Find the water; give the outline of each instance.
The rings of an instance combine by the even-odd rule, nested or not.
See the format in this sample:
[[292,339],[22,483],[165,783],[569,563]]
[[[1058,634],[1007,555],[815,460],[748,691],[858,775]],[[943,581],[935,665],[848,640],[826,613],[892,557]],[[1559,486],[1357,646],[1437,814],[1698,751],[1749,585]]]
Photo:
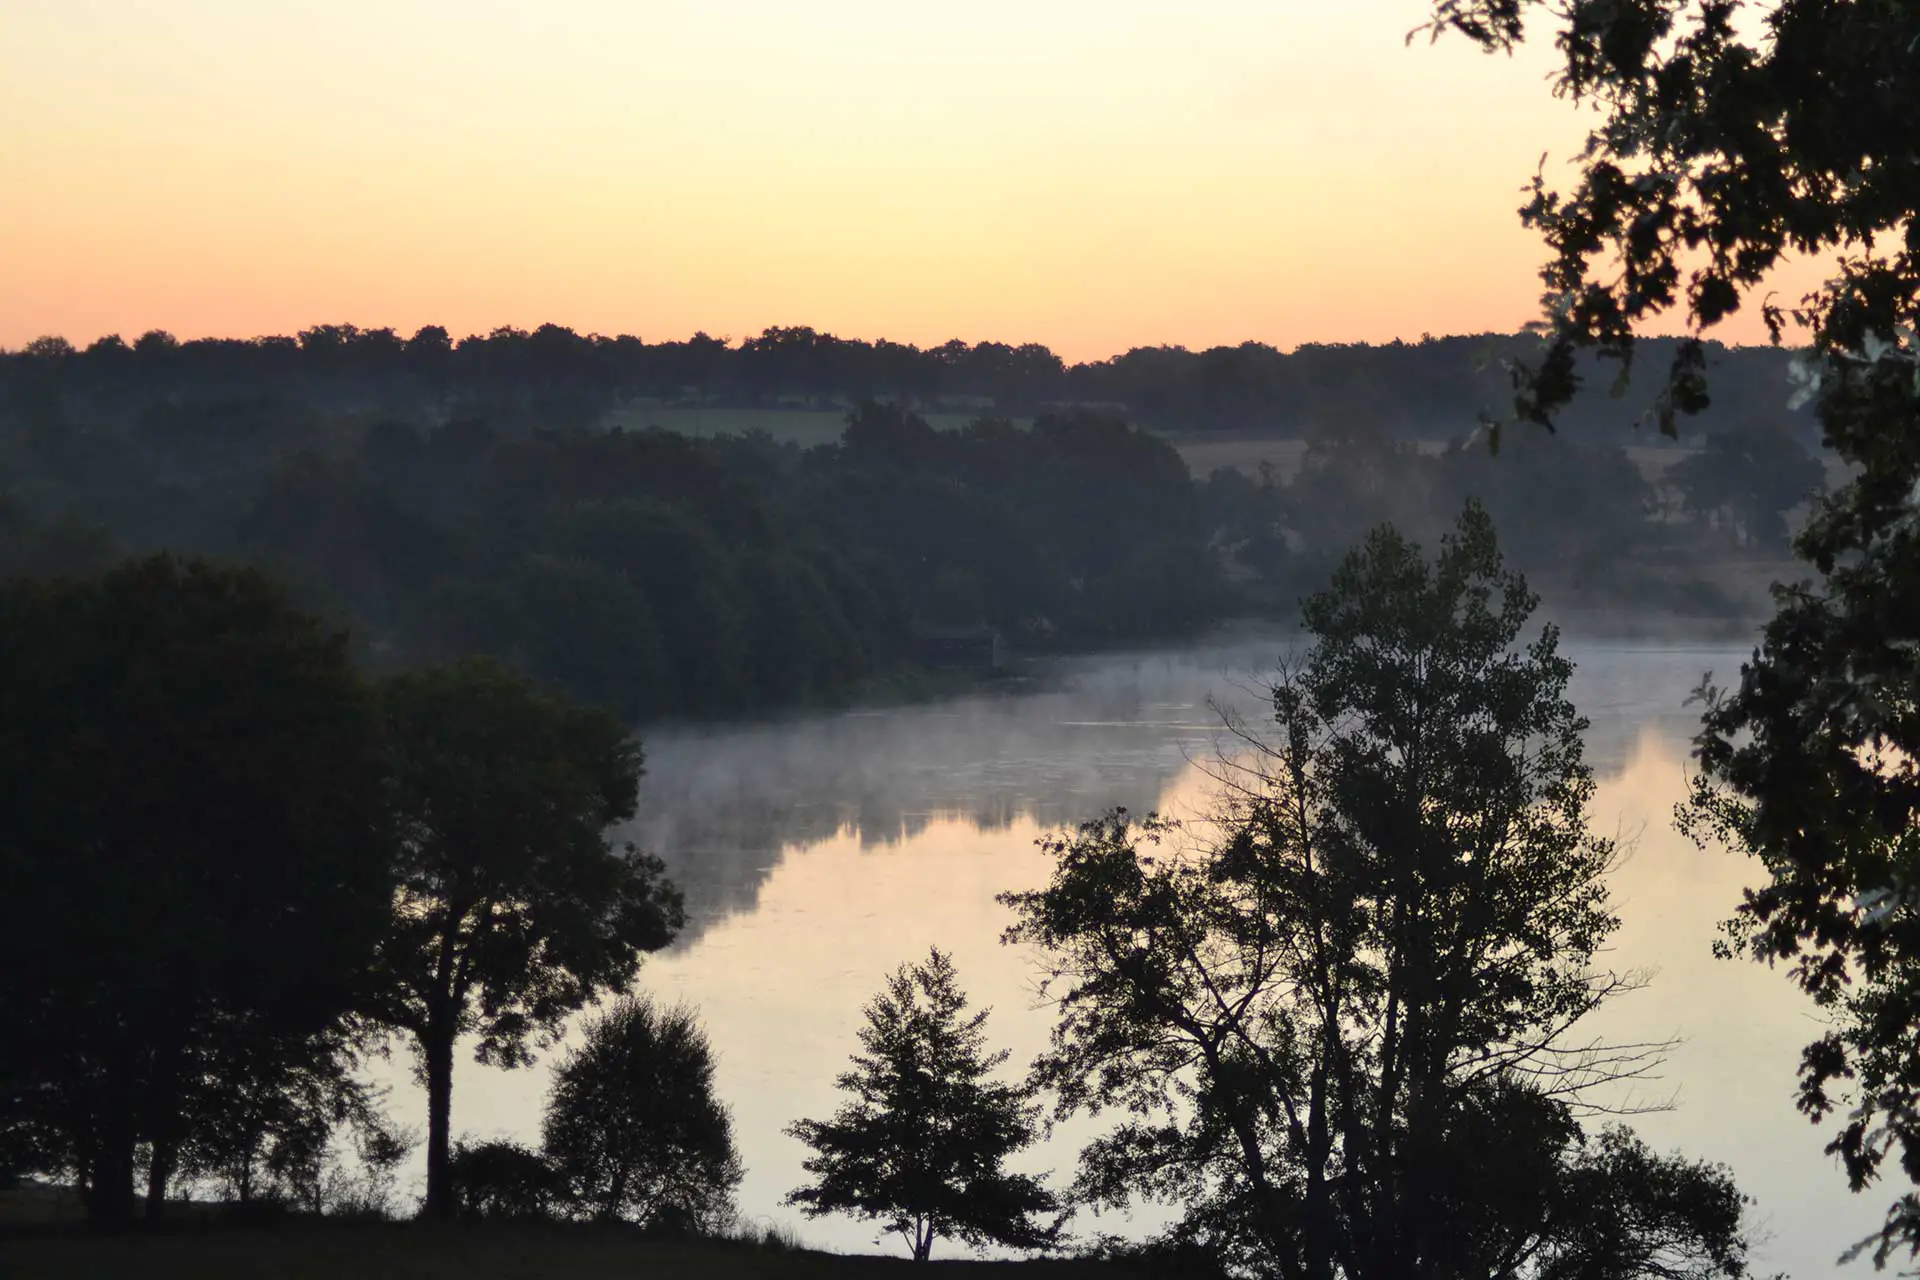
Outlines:
[[[1022,1065],[1044,1044],[1050,1020],[1034,1003],[1029,958],[997,941],[1010,919],[993,895],[1042,883],[1047,868],[1033,841],[1048,830],[1115,806],[1178,812],[1204,799],[1206,781],[1193,764],[1212,755],[1221,729],[1215,702],[1258,712],[1254,684],[1286,642],[1278,636],[1247,636],[1193,648],[1074,660],[1016,690],[928,705],[652,733],[635,841],[664,855],[687,892],[692,923],[674,949],[646,961],[639,985],[663,998],[696,1004],[720,1057],[718,1076],[748,1171],[739,1199],[747,1218],[793,1227],[810,1244],[855,1252],[875,1249],[875,1228],[843,1219],[806,1222],[778,1202],[802,1177],[803,1148],[781,1132],[796,1118],[828,1116],[865,1004],[889,970],[937,945],[952,952],[967,991],[994,1010],[989,1032]],[[1711,958],[1709,946],[1753,869],[1733,854],[1699,850],[1671,829],[1672,806],[1685,796],[1688,742],[1696,715],[1682,703],[1705,669],[1732,676],[1743,653],[1729,648],[1573,643],[1575,704],[1593,721],[1587,750],[1602,783],[1591,814],[1596,831],[1632,838],[1613,887],[1625,923],[1605,963],[1617,969],[1652,969],[1652,984],[1603,1012],[1595,1027],[1620,1040],[1681,1040],[1639,1100],[1674,1104],[1632,1122],[1651,1143],[1730,1164],[1751,1196],[1765,1238],[1758,1273],[1785,1270],[1799,1279],[1840,1273],[1834,1257],[1873,1227],[1888,1193],[1854,1197],[1791,1100],[1798,1050],[1818,1029],[1811,1009],[1777,972]],[[455,1133],[536,1139],[547,1070],[498,1071],[464,1061],[456,1074]],[[1069,1132],[1024,1164],[1069,1175],[1075,1142]],[[425,1105],[399,1072],[396,1112],[418,1125]],[[1124,1231],[1128,1223],[1107,1217],[1076,1227]]]

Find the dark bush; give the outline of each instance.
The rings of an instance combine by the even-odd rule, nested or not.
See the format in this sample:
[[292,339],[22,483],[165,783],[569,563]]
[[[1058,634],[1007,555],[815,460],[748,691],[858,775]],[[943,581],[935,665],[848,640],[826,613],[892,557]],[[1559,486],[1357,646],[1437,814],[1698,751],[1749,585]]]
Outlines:
[[553,1168],[540,1153],[509,1140],[497,1140],[475,1144],[459,1143],[451,1154],[450,1170],[460,1217],[471,1220],[524,1220],[553,1218],[562,1197],[562,1183]]

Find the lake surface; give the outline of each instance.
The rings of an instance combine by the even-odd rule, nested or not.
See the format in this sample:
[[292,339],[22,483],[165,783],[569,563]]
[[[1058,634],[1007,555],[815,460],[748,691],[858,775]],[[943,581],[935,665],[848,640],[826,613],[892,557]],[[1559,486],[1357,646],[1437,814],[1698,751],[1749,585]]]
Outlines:
[[[1121,804],[1137,811],[1191,812],[1206,799],[1207,781],[1194,765],[1216,751],[1220,703],[1258,714],[1257,682],[1289,642],[1279,635],[1244,635],[1189,648],[1068,660],[1014,689],[933,704],[650,732],[641,816],[629,837],[664,856],[687,893],[692,923],[674,948],[645,962],[640,987],[697,1006],[719,1055],[719,1081],[748,1171],[739,1199],[745,1217],[789,1226],[812,1245],[872,1252],[875,1228],[848,1220],[805,1221],[778,1202],[802,1177],[803,1148],[781,1132],[793,1119],[830,1115],[863,1008],[889,970],[937,945],[952,952],[966,990],[994,1011],[988,1030],[1021,1067],[1043,1046],[1051,1020],[1033,1001],[1030,958],[997,940],[1010,919],[993,895],[1042,883],[1048,867],[1033,842],[1045,832]],[[1654,971],[1650,985],[1595,1017],[1594,1028],[1619,1040],[1681,1040],[1640,1099],[1674,1106],[1632,1121],[1650,1143],[1730,1164],[1755,1205],[1765,1242],[1757,1271],[1805,1278],[1871,1270],[1834,1264],[1843,1247],[1872,1229],[1890,1193],[1855,1198],[1790,1099],[1799,1048],[1817,1032],[1813,1011],[1777,972],[1712,958],[1709,946],[1754,868],[1721,850],[1700,851],[1671,829],[1672,806],[1684,797],[1695,714],[1682,704],[1705,670],[1734,675],[1742,649],[1610,644],[1569,640],[1564,647],[1578,665],[1572,697],[1592,722],[1587,751],[1601,782],[1591,819],[1597,832],[1627,836],[1634,850],[1615,874],[1615,898],[1624,921],[1606,965]],[[512,1073],[461,1062],[454,1097],[454,1132],[535,1140],[550,1061]],[[1024,1164],[1070,1176],[1077,1142],[1066,1132]],[[396,1062],[395,1113],[419,1126],[425,1105]],[[1126,1221],[1081,1217],[1076,1230],[1127,1231]],[[1149,1209],[1133,1222],[1136,1231],[1160,1219]]]

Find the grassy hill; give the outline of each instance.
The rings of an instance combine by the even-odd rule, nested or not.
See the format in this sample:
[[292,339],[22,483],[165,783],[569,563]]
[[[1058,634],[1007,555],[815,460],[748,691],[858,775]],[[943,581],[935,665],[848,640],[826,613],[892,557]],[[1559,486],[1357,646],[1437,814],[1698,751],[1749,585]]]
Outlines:
[[881,1280],[934,1274],[1072,1280],[1140,1274],[1103,1264],[1067,1261],[988,1262],[938,1261],[922,1266],[902,1258],[839,1255],[745,1243],[649,1240],[617,1227],[562,1225],[471,1225],[365,1224],[296,1223],[277,1228],[191,1229],[112,1236],[41,1234],[0,1237],[0,1275],[12,1280],[379,1280],[641,1280],[649,1277],[730,1280]]

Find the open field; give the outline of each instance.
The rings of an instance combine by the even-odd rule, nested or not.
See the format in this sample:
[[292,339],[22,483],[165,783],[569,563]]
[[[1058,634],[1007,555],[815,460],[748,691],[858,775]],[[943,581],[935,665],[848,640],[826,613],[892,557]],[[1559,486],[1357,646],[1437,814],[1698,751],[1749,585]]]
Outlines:
[[1168,437],[1194,477],[1203,479],[1219,468],[1233,468],[1257,479],[1262,462],[1272,465],[1277,480],[1285,482],[1298,472],[1308,448],[1308,442],[1302,439],[1224,437]]
[[[1307,440],[1220,435],[1216,436],[1167,436],[1196,478],[1204,478],[1220,467],[1232,467],[1256,478],[1262,461],[1272,464],[1278,481],[1290,481],[1302,464],[1308,449]],[[1692,448],[1631,443],[1631,435],[1623,449],[1649,482],[1659,483],[1667,470],[1696,451]],[[1847,478],[1845,465],[1828,453],[1820,454],[1830,485],[1842,484]],[[1424,453],[1439,454],[1449,446],[1446,440],[1423,440],[1416,445]]]
[[0,1237],[0,1275],[10,1280],[359,1280],[636,1280],[653,1277],[728,1280],[882,1280],[935,1273],[1078,1280],[1140,1273],[1089,1262],[940,1262],[922,1266],[903,1258],[852,1256],[721,1242],[675,1242],[644,1239],[631,1230],[583,1225],[471,1225],[432,1227],[410,1224],[357,1225],[306,1223],[271,1229],[194,1229],[115,1236],[55,1235]]
[[[806,447],[838,441],[845,426],[846,408],[814,409],[787,407],[757,408],[710,407],[674,404],[630,404],[608,415],[603,425],[634,430],[656,427],[693,437],[706,437],[764,432],[780,443],[793,443]],[[935,413],[922,414],[937,429],[956,429],[975,419],[977,413]]]
[[[1309,446],[1305,439],[1253,438],[1242,436],[1169,437],[1194,476],[1202,479],[1220,467],[1232,467],[1257,478],[1261,462],[1271,464],[1279,481],[1289,481],[1299,471]],[[1657,481],[1668,468],[1692,451],[1667,447],[1627,444],[1625,452],[1650,481]],[[1439,454],[1449,446],[1447,441],[1427,440],[1416,445],[1425,454]]]

